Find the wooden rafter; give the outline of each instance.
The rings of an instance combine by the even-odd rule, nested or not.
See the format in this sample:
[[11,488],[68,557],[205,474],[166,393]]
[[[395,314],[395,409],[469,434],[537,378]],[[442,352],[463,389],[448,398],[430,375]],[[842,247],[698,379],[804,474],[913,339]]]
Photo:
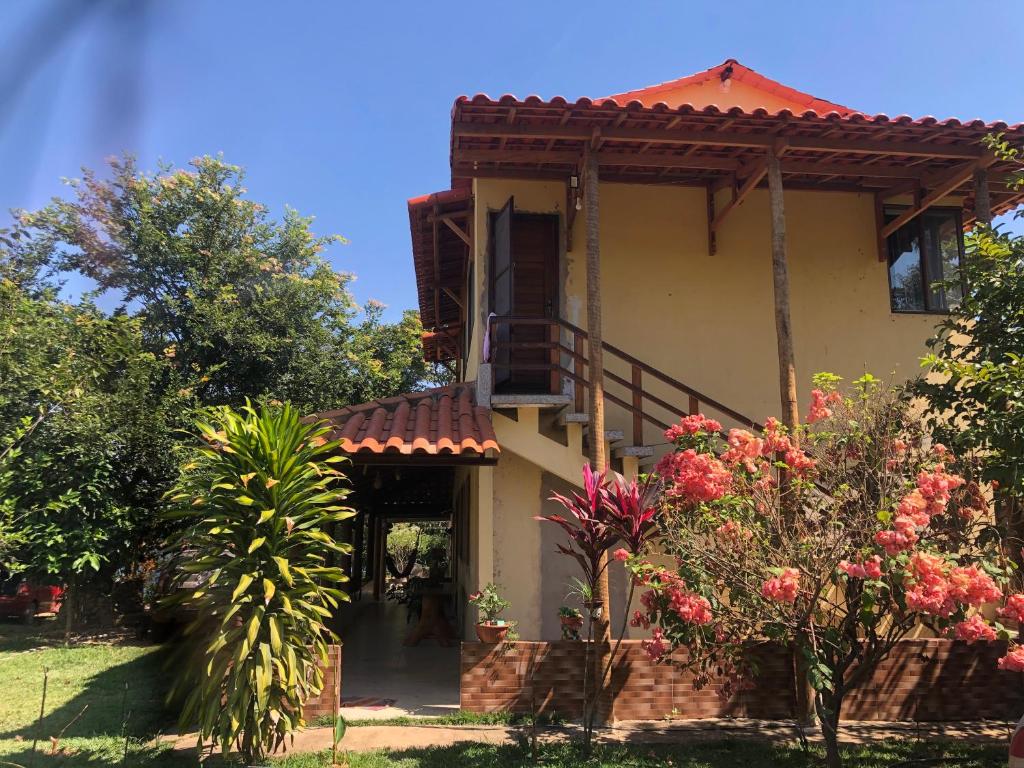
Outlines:
[[764,178],[767,173],[768,160],[766,159],[754,166],[739,188],[735,191],[731,200],[715,216],[710,225],[711,233],[716,233],[724,220],[732,210],[739,206]]
[[453,232],[468,246],[472,247],[472,242],[468,233],[458,226],[450,216],[442,215],[439,219]]
[[[903,155],[921,157],[977,160],[986,155],[980,147],[920,142],[906,142],[800,136],[791,136],[786,138],[790,149],[799,150],[864,154]],[[598,135],[601,141],[624,141],[674,145],[693,144],[738,147],[773,147],[778,137],[767,133],[743,133],[724,131],[704,131],[640,128],[606,127]],[[591,142],[595,137],[594,131],[569,125],[487,124],[470,123],[453,125],[453,138],[472,137],[558,139],[585,142]]]
[[886,238],[907,223],[915,218],[965,183],[973,178],[976,171],[980,168],[986,168],[996,160],[995,155],[989,154],[979,160],[959,165],[956,170],[934,185],[929,187],[928,193],[919,201],[915,200],[915,204],[881,229],[880,236]]

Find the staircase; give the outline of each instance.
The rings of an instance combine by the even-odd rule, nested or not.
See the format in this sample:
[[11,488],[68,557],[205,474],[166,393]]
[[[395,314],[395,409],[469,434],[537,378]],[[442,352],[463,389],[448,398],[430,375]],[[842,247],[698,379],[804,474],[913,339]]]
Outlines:
[[[491,408],[496,417],[519,423],[514,429],[505,424],[501,434],[512,434],[512,441],[539,433],[564,450],[543,451],[536,440],[508,447],[559,474],[570,472],[569,482],[578,482],[580,466],[588,460],[591,435],[586,404],[589,383],[587,354],[589,338],[584,330],[566,321],[517,317],[491,317],[489,327],[491,359],[480,366],[477,383],[477,403]],[[604,394],[608,426],[604,435],[612,468],[626,475],[636,474],[641,465],[650,464],[668,448],[662,432],[684,415],[703,412],[726,424],[761,431],[761,426],[755,421],[675,379],[605,341]],[[563,394],[538,394],[494,393],[494,372],[516,368],[549,371],[553,390],[561,390]],[[535,330],[528,342],[515,342],[514,328],[521,326],[545,326],[547,341],[538,342]],[[548,362],[523,364],[513,361],[512,351],[519,349],[540,350]]]

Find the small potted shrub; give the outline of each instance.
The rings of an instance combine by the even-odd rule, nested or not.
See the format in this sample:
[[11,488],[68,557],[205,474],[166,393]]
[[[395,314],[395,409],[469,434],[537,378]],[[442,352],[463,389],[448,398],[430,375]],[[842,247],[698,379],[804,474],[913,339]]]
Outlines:
[[566,606],[562,606],[559,610],[559,615],[563,640],[581,640],[580,630],[583,628],[583,615],[578,609]]
[[479,620],[475,627],[478,638],[481,642],[495,644],[503,641],[511,628],[511,624],[497,617],[509,606],[509,602],[501,597],[495,584],[489,583],[480,591],[475,593],[469,597],[469,602],[477,607],[479,614]]

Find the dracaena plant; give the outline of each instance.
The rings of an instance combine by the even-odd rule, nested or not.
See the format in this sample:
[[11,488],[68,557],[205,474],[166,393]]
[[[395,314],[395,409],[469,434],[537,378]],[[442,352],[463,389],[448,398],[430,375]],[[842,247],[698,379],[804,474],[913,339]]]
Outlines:
[[[588,641],[592,638],[596,613],[593,601],[597,583],[608,563],[607,554],[619,541],[626,546],[615,550],[615,561],[626,562],[643,554],[657,534],[657,518],[660,508],[657,502],[657,482],[650,478],[628,480],[616,474],[610,483],[605,472],[597,473],[588,465],[583,468],[584,494],[574,493],[570,496],[555,493],[551,498],[562,506],[569,514],[569,518],[557,514],[538,516],[538,520],[558,524],[567,535],[568,545],[556,544],[559,552],[576,560],[584,574],[583,580],[575,579],[574,590],[588,606]],[[588,643],[584,680],[584,745],[589,752],[597,710],[597,701],[605,687],[626,630],[626,623],[624,619],[615,643],[604,664],[593,670],[594,685],[588,685],[590,670],[594,666],[592,643]],[[634,585],[631,579],[627,606],[631,603]]]
[[177,577],[179,588],[171,601],[182,604],[196,617],[189,626],[182,652],[189,655],[173,667],[177,674],[173,694],[184,696],[180,727],[198,727],[200,742],[214,740],[226,753],[233,745],[249,763],[256,763],[283,744],[303,723],[303,703],[323,689],[322,663],[327,662],[328,642],[335,636],[323,623],[346,596],[338,586],[348,578],[334,563],[352,547],[335,541],[329,532],[333,524],[355,515],[342,503],[348,491],[340,485],[344,475],[332,466],[342,458],[336,454],[337,444],[326,440],[326,426],[304,423],[290,406],[255,409],[248,405],[238,412],[225,408],[213,411],[211,422],[196,424],[202,444],[193,451],[169,497],[173,515],[187,524],[171,545],[188,555]]

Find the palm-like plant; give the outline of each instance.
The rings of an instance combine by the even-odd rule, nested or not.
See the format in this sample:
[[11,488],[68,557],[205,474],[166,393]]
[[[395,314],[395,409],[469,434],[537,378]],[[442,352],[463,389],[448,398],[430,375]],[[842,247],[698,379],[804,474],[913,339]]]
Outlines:
[[170,494],[173,515],[190,523],[175,540],[174,547],[189,554],[178,578],[179,585],[199,583],[169,598],[193,611],[196,618],[187,629],[188,662],[176,664],[177,677],[172,695],[184,695],[181,728],[198,725],[200,741],[214,739],[225,753],[234,745],[250,763],[258,762],[303,724],[303,701],[321,692],[329,641],[335,635],[323,624],[340,601],[349,599],[337,586],[348,579],[333,560],[352,548],[331,538],[330,526],[355,514],[341,503],[349,491],[338,486],[344,475],[330,465],[342,460],[335,452],[338,443],[325,441],[326,426],[304,423],[290,406],[256,410],[247,404],[239,413],[224,407],[213,412],[213,424],[197,423],[203,445],[197,448]]

